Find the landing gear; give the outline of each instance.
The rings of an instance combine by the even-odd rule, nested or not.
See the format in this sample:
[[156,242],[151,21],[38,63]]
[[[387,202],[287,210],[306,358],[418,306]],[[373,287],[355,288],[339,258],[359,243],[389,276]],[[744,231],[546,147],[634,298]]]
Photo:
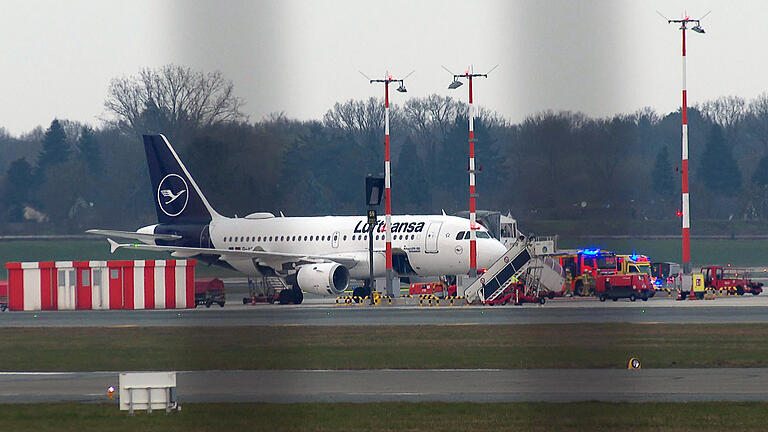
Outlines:
[[277,299],[279,304],[301,304],[303,301],[303,293],[298,287],[294,286],[293,288],[281,290],[279,294]]
[[363,286],[357,287],[353,289],[352,295],[356,300],[371,296],[371,284],[369,280],[365,280]]
[[370,296],[370,288],[367,286],[360,286],[362,287],[358,287],[354,288],[352,295],[355,297],[364,298]]

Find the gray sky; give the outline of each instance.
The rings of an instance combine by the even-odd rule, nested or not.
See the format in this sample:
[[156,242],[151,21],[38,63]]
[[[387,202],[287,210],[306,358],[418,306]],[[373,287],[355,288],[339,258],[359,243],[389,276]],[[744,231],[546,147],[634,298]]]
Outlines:
[[253,121],[280,110],[298,119],[319,119],[335,102],[383,95],[382,87],[368,84],[357,71],[379,77],[388,71],[396,77],[417,70],[406,82],[409,93],[393,95],[394,103],[435,93],[467,99],[466,85],[455,91],[445,89],[451,78],[439,65],[460,73],[471,63],[477,73],[501,64],[487,79],[476,83],[475,102],[515,122],[541,110],[573,110],[599,117],[649,106],[664,114],[679,108],[681,78],[680,33],[674,25],[664,23],[655,10],[678,19],[685,9],[693,18],[713,10],[703,23],[707,35],[688,33],[688,86],[690,104],[725,95],[737,95],[749,99],[765,91],[768,59],[760,53],[766,39],[760,19],[768,13],[768,1],[622,1],[618,0],[486,1],[385,1],[338,0],[220,1],[196,0],[158,1],[39,1],[4,1],[0,18],[0,67],[1,81],[0,125],[16,135],[39,125],[47,126],[54,116],[99,125],[109,79],[172,62],[208,71],[220,70],[234,82],[237,94],[246,100],[245,111]]

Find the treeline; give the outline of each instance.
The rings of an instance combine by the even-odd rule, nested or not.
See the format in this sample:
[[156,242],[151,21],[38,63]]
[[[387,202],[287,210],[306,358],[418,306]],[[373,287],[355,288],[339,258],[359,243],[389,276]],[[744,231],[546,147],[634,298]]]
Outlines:
[[[210,201],[222,214],[243,216],[254,211],[282,212],[287,215],[364,214],[364,176],[383,173],[384,106],[380,99],[352,100],[331,106],[322,119],[301,122],[277,113],[259,121],[249,121],[241,112],[243,102],[221,73],[205,73],[171,65],[112,81],[104,106],[110,119],[97,128],[60,118],[19,137],[0,132],[0,194],[3,204],[0,215],[4,233],[77,233],[92,226],[129,229],[156,221],[141,137],[141,133],[164,133],[170,139]],[[661,116],[648,107],[635,113],[597,119],[573,112],[543,112],[512,125],[496,113],[480,109],[475,120],[479,208],[508,210],[520,219],[586,219],[599,231],[600,220],[674,220],[680,205],[680,111]],[[768,93],[749,101],[734,97],[724,97],[689,108],[690,178],[694,218],[763,220],[768,218]],[[413,99],[391,107],[392,183],[393,213],[451,213],[468,207],[468,106],[449,95],[432,95]]]

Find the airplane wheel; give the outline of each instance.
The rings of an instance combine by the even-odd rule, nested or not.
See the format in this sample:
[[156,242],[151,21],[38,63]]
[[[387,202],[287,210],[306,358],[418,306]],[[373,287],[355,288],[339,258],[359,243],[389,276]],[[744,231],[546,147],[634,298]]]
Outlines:
[[355,287],[353,291],[353,297],[358,297],[362,298],[366,297],[370,295],[370,290],[366,287]]
[[278,296],[278,303],[282,305],[288,304],[292,302],[293,298],[292,290],[286,289],[282,290],[281,290]]
[[303,297],[303,292],[297,287],[293,287],[291,291],[292,291],[293,297],[293,303],[296,304],[301,304],[303,301],[304,295]]

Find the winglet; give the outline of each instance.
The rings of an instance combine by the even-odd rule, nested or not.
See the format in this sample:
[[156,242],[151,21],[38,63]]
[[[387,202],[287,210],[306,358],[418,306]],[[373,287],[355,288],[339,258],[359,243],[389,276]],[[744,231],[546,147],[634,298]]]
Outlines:
[[110,253],[115,253],[116,250],[122,246],[115,241],[110,238],[107,238],[108,241],[110,245]]

